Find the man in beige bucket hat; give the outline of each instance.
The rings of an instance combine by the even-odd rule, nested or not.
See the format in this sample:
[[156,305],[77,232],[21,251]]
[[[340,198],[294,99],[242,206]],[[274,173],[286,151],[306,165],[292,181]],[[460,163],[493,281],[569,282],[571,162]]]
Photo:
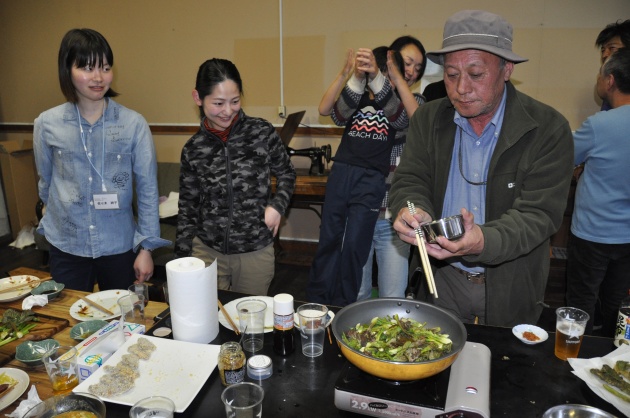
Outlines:
[[[467,322],[506,326],[522,323],[536,323],[542,311],[549,266],[549,238],[560,226],[567,200],[573,165],[573,146],[570,128],[565,118],[552,108],[518,91],[509,80],[516,64],[528,60],[513,52],[512,26],[499,15],[479,10],[463,10],[451,16],[445,24],[442,49],[426,53],[429,59],[444,66],[444,79],[448,97],[420,106],[411,119],[406,148],[395,174],[391,192],[391,211],[398,214],[393,226],[402,240],[415,245],[415,228],[424,223],[461,213],[463,217],[465,234],[455,242],[439,236],[437,243],[426,245],[433,267],[437,294],[423,296]],[[412,216],[407,208],[407,200],[415,204],[417,214]]]

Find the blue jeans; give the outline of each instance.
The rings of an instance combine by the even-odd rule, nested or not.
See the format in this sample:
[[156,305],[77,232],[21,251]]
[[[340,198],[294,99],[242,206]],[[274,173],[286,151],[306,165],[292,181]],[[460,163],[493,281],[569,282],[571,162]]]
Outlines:
[[372,287],[372,270],[374,253],[376,253],[376,258],[378,269],[378,287],[379,297],[391,297],[404,298],[406,288],[408,284],[408,261],[410,249],[410,245],[400,239],[393,228],[390,220],[386,219],[379,219],[376,224],[371,247],[368,259],[363,268],[363,276],[361,286],[357,300],[362,300],[370,298]]

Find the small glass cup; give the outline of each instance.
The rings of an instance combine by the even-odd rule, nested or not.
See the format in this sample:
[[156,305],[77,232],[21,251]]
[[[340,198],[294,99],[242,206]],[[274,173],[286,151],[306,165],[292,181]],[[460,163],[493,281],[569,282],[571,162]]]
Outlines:
[[149,288],[148,284],[144,283],[134,283],[127,289],[132,293],[133,293],[144,296],[144,303],[145,307],[148,304],[149,300]]
[[133,405],[130,410],[129,415],[130,418],[173,418],[175,409],[175,404],[171,399],[161,396],[152,396],[140,400]]
[[132,323],[146,326],[144,311],[145,304],[144,303],[144,296],[133,293],[118,299],[118,304],[120,308],[121,316],[121,322],[127,324]]
[[244,417],[262,417],[262,403],[264,396],[264,390],[260,385],[249,382],[241,382],[229,386],[224,389],[221,395],[221,399],[225,407],[227,417],[233,417],[237,418]]
[[330,321],[328,314],[328,308],[324,305],[314,303],[310,303],[299,306],[297,310],[300,331],[302,343],[302,351],[305,356],[310,357],[315,357],[320,356],[323,352],[324,341],[326,327]]
[[79,377],[77,371],[77,362],[78,352],[76,348],[72,346],[59,346],[50,350],[42,357],[42,361],[45,366],[48,375],[52,385],[54,395],[66,394],[79,384]]
[[569,307],[561,307],[556,310],[557,319],[556,324],[556,328],[555,355],[560,359],[565,361],[569,358],[577,358],[587,323],[589,319],[589,315],[585,312],[577,308]]
[[237,304],[237,312],[239,319],[240,330],[242,334],[242,346],[244,351],[255,352],[262,349],[264,341],[265,313],[267,306],[264,301],[257,299],[248,299]]

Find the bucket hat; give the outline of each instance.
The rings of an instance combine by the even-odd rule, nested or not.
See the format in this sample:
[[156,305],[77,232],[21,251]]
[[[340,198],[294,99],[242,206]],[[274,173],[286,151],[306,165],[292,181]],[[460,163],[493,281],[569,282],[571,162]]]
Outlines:
[[513,29],[510,23],[500,16],[489,12],[478,10],[463,10],[452,15],[446,22],[444,28],[442,49],[435,51],[428,52],[427,57],[432,61],[439,64],[443,64],[443,55],[447,53],[467,49],[474,49],[488,52],[515,63],[523,62],[529,60],[512,52]]

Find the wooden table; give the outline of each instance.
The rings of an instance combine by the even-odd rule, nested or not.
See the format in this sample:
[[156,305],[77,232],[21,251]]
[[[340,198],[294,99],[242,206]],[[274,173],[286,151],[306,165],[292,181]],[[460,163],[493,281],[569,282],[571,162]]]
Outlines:
[[[329,171],[327,170],[325,175],[319,176],[308,174],[308,169],[296,169],[297,174],[295,188],[293,196],[291,200],[290,207],[295,208],[312,210],[321,218],[321,207],[323,206],[326,186]],[[276,179],[272,177],[272,191],[275,193]],[[314,206],[320,206],[316,209]]]
[[[46,305],[42,307],[36,306],[31,309],[36,314],[41,314],[69,320],[69,326],[52,337],[62,345],[76,345],[78,342],[70,337],[70,329],[80,322],[72,317],[69,312],[71,306],[81,297],[89,294],[89,292],[80,291],[68,289],[64,289],[61,293],[59,297],[51,301]],[[27,399],[31,385],[35,385],[40,399],[44,400],[53,396],[51,384],[45,369],[43,365],[35,367],[30,367],[14,359],[2,367],[7,367],[20,369],[24,371],[29,375],[30,381],[29,387],[20,398],[7,408],[0,413],[3,414],[10,414],[19,405],[22,400]],[[147,328],[151,326],[156,315],[164,311],[168,306],[166,303],[151,301],[145,308],[145,316],[147,320]],[[10,272],[11,275],[19,275],[28,274],[40,277],[48,277],[49,273],[39,271],[31,269],[21,268]],[[0,303],[0,308],[11,308],[21,310],[23,298],[15,301]]]

